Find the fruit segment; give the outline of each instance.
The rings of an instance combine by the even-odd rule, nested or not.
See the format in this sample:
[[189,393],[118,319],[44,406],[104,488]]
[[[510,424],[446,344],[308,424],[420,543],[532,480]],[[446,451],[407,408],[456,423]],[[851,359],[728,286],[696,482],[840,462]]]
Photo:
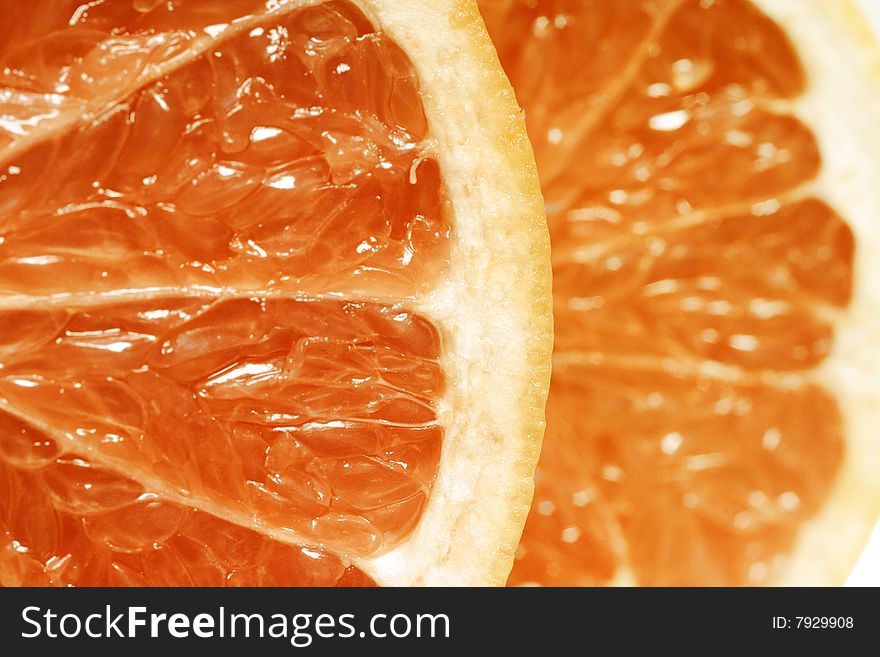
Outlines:
[[440,332],[429,319],[409,308],[419,292],[435,286],[446,265],[450,229],[441,181],[412,64],[400,48],[348,2],[331,2],[302,7],[282,2],[44,2],[38,7],[3,1],[0,55],[0,475],[2,484],[0,584],[104,585],[117,584],[206,585],[370,584],[369,578],[350,564],[359,557],[381,554],[403,541],[419,520],[434,481],[443,435],[437,411],[445,391]]
[[[51,310],[5,313],[5,325],[16,324],[28,341],[5,342],[0,392],[3,427],[0,452],[20,492],[10,500],[6,532],[31,552],[34,544],[22,538],[20,524],[35,516],[81,518],[83,530],[96,551],[148,552],[177,532],[192,512],[200,511],[283,542],[310,542],[352,556],[375,554],[399,542],[416,523],[429,493],[439,455],[441,435],[434,403],[444,386],[437,332],[426,320],[400,309],[357,303],[248,299],[223,301],[183,299],[140,302],[77,311]],[[142,523],[122,521],[143,510]],[[76,546],[67,550],[78,558]]]
[[[4,543],[0,556],[0,571],[5,586],[290,586],[331,585],[350,586],[371,585],[371,580],[354,567],[347,567],[340,558],[321,550],[295,546],[270,539],[265,534],[199,511],[172,503],[131,481],[75,455],[54,458],[41,467],[19,468],[7,461],[0,461],[0,506],[5,534],[17,537]],[[50,446],[51,440],[28,429],[29,435]],[[4,418],[3,423],[9,429],[10,421]]]
[[[8,134],[7,156],[0,149],[0,291],[9,295],[69,293],[76,290],[105,291],[147,287],[334,292],[409,296],[442,269],[443,248],[449,237],[437,163],[425,148],[426,123],[412,66],[402,51],[347,4],[329,3],[276,16],[248,17],[210,26],[195,8],[206,3],[182,3],[180,12],[161,7],[142,17],[105,15],[126,2],[84,6],[58,34],[50,25],[24,26],[16,46],[0,58],[6,73],[2,124]],[[34,86],[42,103],[57,103],[58,109],[35,116]]]
[[833,396],[808,380],[833,346],[835,312],[850,303],[854,244],[851,228],[827,204],[811,196],[810,184],[822,168],[819,150],[810,129],[793,115],[793,104],[808,84],[795,51],[780,28],[744,0],[632,2],[486,2],[480,5],[525,114],[544,190],[553,247],[556,347],[546,434],[533,506],[510,583],[585,584],[632,581],[648,584],[762,584],[780,572],[802,525],[826,500],[843,458],[841,419]]

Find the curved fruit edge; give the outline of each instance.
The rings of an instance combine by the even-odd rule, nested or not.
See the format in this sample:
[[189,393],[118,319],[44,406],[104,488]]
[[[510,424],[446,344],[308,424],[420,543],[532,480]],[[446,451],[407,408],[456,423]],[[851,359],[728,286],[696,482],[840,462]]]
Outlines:
[[859,556],[880,513],[880,341],[880,279],[872,273],[880,259],[880,226],[877,215],[880,204],[880,177],[876,156],[880,149],[880,50],[859,10],[849,1],[821,0],[805,4],[802,0],[755,0],[762,10],[783,26],[800,55],[810,83],[806,93],[796,101],[795,112],[814,132],[823,156],[823,169],[816,183],[816,193],[843,214],[856,236],[853,302],[840,317],[831,354],[816,374],[816,381],[837,395],[847,438],[844,462],[833,490],[822,510],[804,526],[791,560],[778,584],[788,585],[839,585],[845,580]]
[[433,320],[443,334],[447,390],[438,418],[446,429],[438,474],[422,519],[404,544],[377,558],[356,560],[356,564],[382,585],[504,585],[532,498],[534,474],[544,430],[544,408],[549,383],[552,336],[551,276],[548,232],[534,159],[521,112],[473,0],[417,2],[410,0],[357,0],[358,5],[405,50],[420,77],[420,91],[449,201],[453,234],[448,277],[436,291],[416,302],[415,307]]

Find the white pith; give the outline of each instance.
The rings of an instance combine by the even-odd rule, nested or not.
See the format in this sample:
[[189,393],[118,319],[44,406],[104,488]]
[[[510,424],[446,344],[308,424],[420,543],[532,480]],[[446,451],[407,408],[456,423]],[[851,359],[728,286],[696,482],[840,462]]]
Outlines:
[[[383,585],[446,585],[503,584],[519,539],[520,522],[504,530],[510,514],[524,518],[531,500],[533,467],[527,465],[538,453],[523,454],[522,437],[543,430],[534,424],[535,408],[529,408],[537,390],[548,382],[529,374],[536,363],[548,356],[549,340],[535,339],[536,329],[548,339],[551,320],[539,299],[534,299],[532,278],[533,244],[517,236],[514,218],[540,197],[523,199],[520,177],[507,178],[513,167],[505,151],[483,129],[467,129],[495,121],[483,103],[483,94],[500,91],[487,89],[479,67],[460,67],[462,53],[471,48],[468,33],[445,29],[456,16],[450,9],[457,2],[414,3],[407,0],[358,0],[358,4],[407,51],[418,73],[424,105],[433,141],[446,146],[438,151],[452,213],[455,238],[450,255],[450,277],[428,297],[417,300],[415,309],[436,321],[444,337],[443,366],[448,388],[438,418],[445,429],[440,467],[425,512],[411,536],[400,547],[376,559],[358,560],[357,564]],[[537,263],[538,269],[549,268],[549,263]],[[515,104],[509,108],[521,120]],[[487,566],[493,575],[486,579]]]
[[880,510],[880,276],[876,275],[880,254],[880,82],[880,51],[854,5],[836,0],[755,0],[758,6],[785,29],[800,56],[808,78],[807,92],[794,103],[794,113],[813,131],[822,152],[822,170],[809,192],[829,203],[849,224],[856,237],[852,303],[835,318],[835,338],[830,356],[809,377],[834,394],[842,413],[846,443],[844,462],[831,495],[822,510],[802,528],[796,547],[777,584],[791,585],[837,585],[844,581],[866,542]]

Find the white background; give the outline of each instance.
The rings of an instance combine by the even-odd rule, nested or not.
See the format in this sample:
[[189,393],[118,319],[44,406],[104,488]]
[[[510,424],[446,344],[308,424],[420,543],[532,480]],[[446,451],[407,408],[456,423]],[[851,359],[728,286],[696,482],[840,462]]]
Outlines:
[[[880,522],[874,529],[872,537],[861,558],[847,581],[847,585],[854,586],[880,586]],[[856,0],[871,21],[877,41],[880,41],[880,0]]]

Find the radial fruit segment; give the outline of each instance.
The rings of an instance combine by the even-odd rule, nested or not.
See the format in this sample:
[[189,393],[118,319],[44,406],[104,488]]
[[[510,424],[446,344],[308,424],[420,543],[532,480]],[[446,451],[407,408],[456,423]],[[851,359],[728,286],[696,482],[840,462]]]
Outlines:
[[[267,292],[272,290],[411,293],[415,282],[440,264],[447,233],[436,161],[423,151],[426,123],[412,66],[397,46],[348,6],[332,3],[273,16],[197,28],[203,22],[228,18],[202,12],[231,10],[236,3],[183,3],[173,12],[164,5],[147,14],[115,15],[130,3],[110,1],[69,15],[53,3],[46,16],[73,23],[57,32],[51,24],[23,25],[0,58],[7,73],[3,126],[11,143],[0,181],[0,208],[5,239],[0,256],[0,289],[9,294],[45,294],[164,287],[229,287]],[[36,116],[29,115],[39,103],[55,104]],[[175,21],[159,33],[153,24]],[[204,31],[218,36],[203,44]]]
[[137,2],[4,2],[0,42],[0,464],[1,583],[9,584],[360,584],[370,579],[349,564],[353,558],[381,554],[403,541],[420,518],[436,475],[443,436],[437,409],[445,389],[441,334],[431,321],[408,307],[415,294],[431,286],[446,266],[450,229],[439,166],[432,150],[413,66],[401,49],[351,4],[338,1],[291,9],[286,3],[230,2]]
[[545,444],[537,476],[536,496],[510,582],[585,585],[627,580],[647,584],[763,584],[782,572],[802,526],[827,500],[843,460],[842,420],[834,395],[810,381],[809,371],[824,363],[833,343],[835,314],[847,307],[852,293],[854,238],[849,226],[809,188],[823,164],[814,134],[791,111],[807,84],[798,56],[781,28],[744,0],[619,2],[486,0],[480,4],[505,68],[524,107],[544,191],[553,248],[556,347]]

